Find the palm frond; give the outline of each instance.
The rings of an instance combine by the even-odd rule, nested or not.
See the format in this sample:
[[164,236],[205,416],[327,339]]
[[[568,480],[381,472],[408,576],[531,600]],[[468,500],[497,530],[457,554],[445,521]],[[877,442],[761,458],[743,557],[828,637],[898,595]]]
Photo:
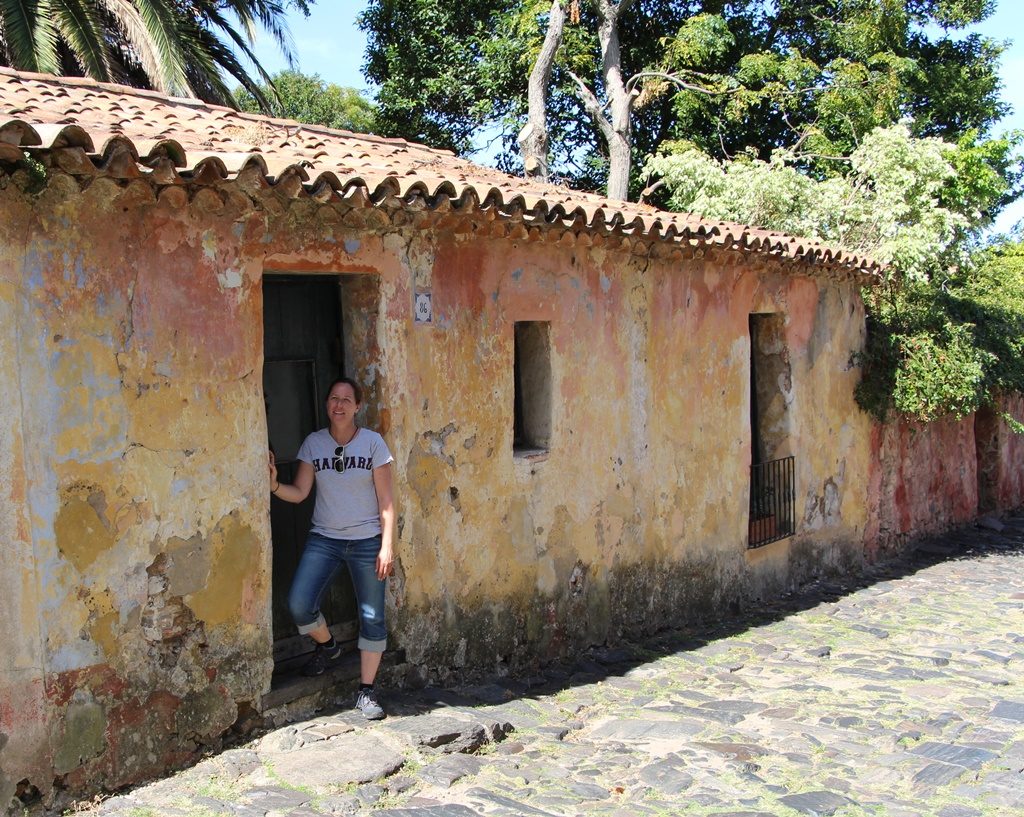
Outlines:
[[[255,98],[261,110],[266,113],[271,113],[273,109],[271,102],[266,95],[264,87],[254,80],[239,60],[233,50],[222,42],[210,29],[204,28],[200,31],[203,47],[222,72],[232,77]],[[236,30],[229,26],[224,27],[218,26],[232,39],[235,44],[255,66],[267,87],[274,88],[269,74],[259,64],[254,54],[245,42],[242,35]],[[225,95],[222,103],[233,107],[237,105],[229,89],[224,84],[220,83]]]
[[35,0],[0,0],[0,26],[11,66],[20,70],[41,71],[35,48],[35,33],[40,3]]
[[62,0],[54,8],[54,21],[60,36],[69,47],[74,57],[86,75],[106,82],[111,79],[111,66],[109,46],[104,34],[104,28],[94,4],[77,0]]
[[115,38],[115,44],[119,51],[127,51],[148,79],[154,89],[166,93],[171,90],[161,66],[161,59],[156,46],[138,12],[129,0],[100,0],[100,4],[111,16],[123,33],[123,38]]
[[285,12],[283,7],[280,3],[273,0],[253,0],[255,7],[256,15],[264,29],[270,33],[281,50],[290,68],[295,69],[297,65],[297,53],[292,35],[287,25]]
[[[61,67],[102,80],[116,80],[173,94],[195,96],[233,106],[234,100],[226,81],[236,79],[268,112],[276,92],[271,77],[256,59],[253,48],[257,30],[261,25],[277,42],[292,66],[296,61],[286,21],[284,0],[0,0],[0,63],[24,70],[61,73]],[[243,67],[242,62],[251,63],[252,68]]]
[[254,43],[256,32],[256,19],[253,13],[252,7],[254,3],[243,0],[224,0],[222,6],[232,11],[243,29],[245,36],[250,43]]
[[61,61],[58,48],[59,40],[59,34],[54,22],[52,3],[48,0],[40,0],[37,4],[37,11],[33,33],[33,46],[37,70],[44,73],[61,74]]
[[[274,108],[271,100],[265,95],[268,88],[274,101],[281,104],[271,76],[263,67],[241,33],[230,24],[218,11],[214,10],[207,15],[207,25],[201,29],[208,37],[206,44],[218,65],[236,79],[247,90],[254,96],[263,113],[272,113]],[[213,32],[213,27],[219,29],[233,42],[235,47],[248,59],[263,82],[262,86],[255,82],[239,61],[231,47],[220,40]],[[236,106],[233,95],[225,104]]]
[[[174,6],[159,0],[101,0],[118,19],[130,41],[133,48],[140,49],[140,62],[156,88],[167,93],[187,95],[192,91],[186,75],[187,62],[179,26],[179,15]],[[140,47],[145,47],[152,55],[152,60],[143,60]]]
[[294,69],[296,65],[296,54],[294,42],[286,21],[286,15],[283,5],[275,0],[203,0],[194,4],[198,13],[209,26],[216,26],[238,43],[237,30],[224,16],[223,9],[229,10],[241,25],[247,41],[250,46],[254,45],[257,21],[273,37],[290,67]]

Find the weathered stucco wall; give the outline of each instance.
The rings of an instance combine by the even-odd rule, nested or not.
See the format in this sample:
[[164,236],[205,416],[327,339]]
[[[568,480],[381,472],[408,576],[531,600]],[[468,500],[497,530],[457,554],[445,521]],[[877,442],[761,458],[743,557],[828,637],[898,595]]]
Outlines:
[[[395,628],[413,670],[438,681],[471,669],[499,670],[716,610],[723,603],[776,592],[809,571],[835,569],[857,561],[866,517],[860,487],[868,468],[867,423],[850,406],[856,375],[847,362],[861,342],[862,309],[854,287],[700,259],[681,262],[652,261],[602,249],[519,240],[462,239],[441,232],[411,237],[399,251],[401,266],[395,296],[388,292],[379,370],[390,373],[395,388],[383,399],[392,412],[391,441],[400,459],[402,547]],[[788,446],[798,459],[800,536],[751,554],[746,551],[749,449],[749,344],[746,321],[751,310],[784,314],[792,377],[786,385],[793,430]],[[516,321],[550,321],[554,392],[551,449],[539,459],[513,456],[513,328]],[[436,323],[428,327],[410,324],[410,286],[431,289]],[[386,292],[390,270],[380,270]]]
[[[14,399],[1,409],[0,481],[9,488],[0,511],[18,568],[0,578],[1,628],[15,646],[0,667],[0,800],[22,779],[37,787],[116,787],[177,764],[218,737],[270,687],[270,550],[262,364],[261,275],[266,272],[351,274],[342,288],[349,358],[369,388],[367,420],[385,432],[397,459],[400,566],[391,590],[393,642],[406,650],[410,682],[518,667],[774,593],[815,572],[844,570],[859,561],[871,521],[864,495],[873,451],[870,425],[851,400],[858,373],[848,362],[862,343],[863,313],[857,287],[735,253],[634,253],[619,241],[446,215],[317,203],[269,190],[256,169],[235,183],[190,188],[100,177],[83,184],[58,172],[39,193],[26,193],[6,176],[0,194],[0,379]],[[750,444],[750,316],[752,312],[780,315],[778,392],[783,405],[778,455],[793,454],[797,464],[797,536],[747,551]],[[549,321],[553,394],[550,450],[532,458],[513,454],[513,338],[515,321]],[[433,324],[413,324],[413,295],[432,294]]]
[[17,570],[3,572],[4,627],[9,628],[0,705],[0,796],[6,800],[20,780],[45,792],[57,777],[73,789],[120,785],[174,765],[215,740],[236,720],[239,704],[258,702],[269,678],[266,596],[269,588],[264,460],[259,445],[261,422],[259,290],[261,268],[236,257],[248,221],[213,193],[166,189],[157,200],[148,184],[95,179],[83,192],[69,176],[57,176],[36,196],[26,196],[9,183],[0,191],[3,334],[0,370],[9,400],[4,402],[2,481],[13,490],[2,511]]
[[1005,419],[1006,415],[1019,423],[1024,422],[1024,395],[1008,395],[1000,398],[994,408],[979,411],[975,419],[975,431],[979,490],[978,503],[980,512],[999,512],[1024,506],[1024,434],[1016,433]]
[[873,559],[897,552],[911,540],[930,533],[940,532],[973,519],[978,512],[978,479],[973,415],[959,421],[952,418],[938,420],[928,424],[899,420],[874,425],[871,432],[872,465],[867,502],[873,516],[866,530],[865,546],[868,556]]
[[38,573],[27,506],[28,493],[18,351],[20,325],[18,304],[24,259],[24,242],[31,211],[25,203],[16,199],[3,208],[0,220],[0,392],[7,397],[0,402],[0,499],[0,528],[4,535],[3,566],[0,576],[0,653],[0,807],[5,807],[19,782],[21,769],[48,769],[49,761],[47,727],[49,722],[44,692]]
[[1024,417],[1024,396],[1011,395],[1000,398],[996,405],[959,420],[947,418],[925,424],[896,419],[874,425],[871,432],[872,464],[868,485],[869,520],[865,530],[865,554],[870,560],[896,554],[915,540],[932,533],[941,532],[975,519],[981,513],[999,513],[1024,507],[1024,435],[1014,432],[1004,415],[1019,421]]

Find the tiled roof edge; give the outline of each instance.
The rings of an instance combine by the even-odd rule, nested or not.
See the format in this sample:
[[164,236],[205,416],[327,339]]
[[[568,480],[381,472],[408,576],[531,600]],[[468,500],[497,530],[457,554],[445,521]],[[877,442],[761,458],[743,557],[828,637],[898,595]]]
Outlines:
[[[461,207],[472,202],[481,209],[493,209],[507,218],[517,217],[545,224],[555,224],[562,219],[571,223],[564,227],[599,232],[621,231],[625,235],[655,243],[696,243],[724,250],[738,251],[772,257],[797,265],[815,265],[856,274],[867,284],[879,281],[882,267],[870,258],[827,245],[817,240],[778,234],[770,236],[752,235],[748,226],[729,222],[700,222],[694,225],[680,224],[668,214],[648,219],[638,213],[630,219],[609,207],[598,208],[588,221],[584,208],[539,200],[533,208],[524,208],[524,195],[518,194],[506,199],[498,188],[483,184],[483,191],[469,181],[459,189],[449,181],[440,182],[432,193],[426,181],[416,179],[403,187],[395,175],[387,176],[375,183],[358,174],[342,178],[328,169],[312,176],[298,163],[285,166],[275,175],[269,172],[261,154],[255,150],[236,170],[230,170],[223,159],[215,153],[203,154],[192,150],[192,155],[200,154],[198,160],[178,166],[177,171],[185,177],[196,177],[213,169],[222,180],[229,180],[243,169],[255,164],[271,188],[287,176],[294,174],[302,181],[302,188],[310,195],[330,187],[339,198],[346,198],[357,188],[365,191],[370,202],[379,207],[387,200],[422,198],[431,209],[443,197]],[[140,155],[133,141],[122,136],[106,140],[102,152],[88,151],[98,169],[106,167],[115,151],[124,150],[140,165],[140,173],[148,172],[150,160],[163,157],[161,152]],[[23,145],[30,154],[63,149],[59,145]]]
[[792,264],[815,265],[856,275],[866,283],[880,280],[884,266],[868,257],[817,241],[735,223],[710,221],[690,214],[661,211],[647,205],[614,201],[564,187],[507,177],[507,185],[496,179],[497,170],[481,167],[479,178],[473,178],[472,165],[450,153],[414,143],[235,111],[231,108],[86,78],[52,76],[0,68],[0,77],[8,77],[14,82],[38,82],[54,88],[87,88],[109,94],[146,98],[173,106],[182,105],[197,111],[216,112],[266,127],[287,129],[292,133],[320,134],[330,139],[410,150],[412,154],[399,168],[370,174],[340,165],[312,168],[307,157],[282,151],[273,163],[256,147],[247,153],[215,150],[201,151],[178,142],[171,136],[155,140],[119,133],[116,122],[93,134],[70,114],[65,121],[35,121],[29,113],[15,108],[0,112],[0,158],[11,158],[13,149],[42,152],[68,147],[80,148],[103,173],[114,153],[126,151],[145,173],[157,160],[171,158],[180,176],[229,179],[255,162],[270,186],[287,177],[301,179],[301,189],[320,198],[326,187],[343,197],[359,186],[376,206],[393,199],[423,199],[432,208],[442,199],[465,206],[473,199],[478,207],[498,211],[505,217],[599,232],[619,232],[632,239],[679,244],[704,244],[724,249],[783,259]]
[[456,155],[450,150],[431,147],[396,137],[387,137],[365,132],[355,132],[271,116],[251,113],[193,98],[168,95],[157,91],[95,80],[91,78],[66,76],[57,77],[47,74],[15,70],[0,65],[0,74],[17,79],[25,79],[52,84],[94,89],[110,93],[142,97],[189,107],[197,110],[220,111],[251,122],[272,125],[328,135],[345,135],[357,137],[361,140],[384,145],[403,146],[451,157]]

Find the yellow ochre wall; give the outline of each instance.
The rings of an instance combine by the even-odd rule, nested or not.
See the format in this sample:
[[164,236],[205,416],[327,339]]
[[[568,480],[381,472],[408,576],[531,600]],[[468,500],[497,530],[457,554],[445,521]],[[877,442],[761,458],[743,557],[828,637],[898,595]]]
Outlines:
[[[384,370],[392,373],[395,423],[388,436],[398,455],[403,526],[399,629],[410,663],[431,667],[436,681],[466,666],[496,671],[522,662],[524,653],[543,659],[712,611],[741,598],[777,592],[796,576],[857,562],[866,515],[865,499],[869,424],[854,406],[851,354],[862,343],[863,315],[859,296],[851,285],[707,261],[652,261],[603,250],[511,240],[454,242],[447,236],[416,239],[435,248],[413,255],[412,276],[431,284],[436,326],[410,326],[407,315],[395,322],[395,341],[384,341]],[[785,314],[791,371],[789,452],[797,455],[798,538],[746,553],[750,450],[748,314],[753,311]],[[547,458],[534,463],[512,453],[513,324],[519,320],[550,320],[554,388],[552,440]]]
[[[390,590],[392,642],[405,650],[409,683],[520,669],[596,644],[610,643],[783,590],[799,578],[860,563],[866,526],[871,425],[852,402],[858,373],[849,361],[863,341],[863,312],[856,285],[810,274],[816,270],[732,253],[634,254],[601,237],[556,235],[471,217],[442,216],[286,198],[249,177],[215,187],[158,187],[144,180],[78,179],[55,172],[38,190],[26,177],[0,176],[0,481],[0,522],[7,537],[0,598],[0,802],[7,802],[21,781],[46,793],[56,784],[77,791],[114,788],[172,768],[210,746],[269,689],[271,554],[262,363],[261,276],[266,272],[365,274],[378,281],[372,336],[352,356],[371,396],[366,416],[383,431],[396,457],[400,566]],[[750,552],[746,550],[749,452],[749,313],[784,315],[788,449],[797,461],[797,537]],[[513,457],[513,324],[526,319],[551,322],[553,439],[546,457]],[[432,294],[433,324],[413,324],[414,292]]]

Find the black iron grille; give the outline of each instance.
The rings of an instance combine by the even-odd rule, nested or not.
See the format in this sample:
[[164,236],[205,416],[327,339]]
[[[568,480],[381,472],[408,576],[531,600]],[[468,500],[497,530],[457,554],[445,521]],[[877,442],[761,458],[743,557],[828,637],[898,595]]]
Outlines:
[[751,465],[748,548],[754,548],[792,536],[795,532],[795,471],[794,456]]

